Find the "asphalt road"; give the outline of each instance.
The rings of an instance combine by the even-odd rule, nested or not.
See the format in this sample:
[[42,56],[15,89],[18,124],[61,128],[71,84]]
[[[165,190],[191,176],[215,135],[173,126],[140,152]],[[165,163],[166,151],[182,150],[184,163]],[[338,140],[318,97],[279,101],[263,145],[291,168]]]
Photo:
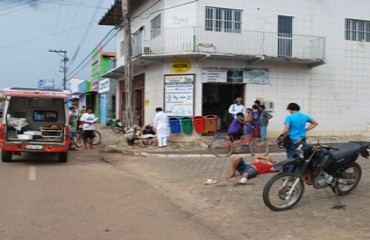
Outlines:
[[[0,226],[0,240],[67,239],[100,239],[162,239],[258,239],[304,239],[344,240],[351,239],[370,239],[370,231],[368,227],[370,220],[370,159],[359,158],[358,162],[362,167],[362,179],[355,190],[340,200],[347,206],[342,210],[333,210],[332,206],[336,203],[335,197],[330,189],[314,189],[306,184],[306,189],[301,201],[291,210],[282,212],[273,212],[264,205],[262,199],[263,186],[273,173],[261,175],[249,180],[245,186],[237,185],[224,179],[230,168],[231,158],[205,157],[149,157],[102,153],[97,150],[81,150],[77,152],[71,152],[70,160],[67,164],[56,163],[55,159],[49,159],[38,156],[32,159],[20,160],[10,163],[0,163],[0,211],[2,222]],[[217,179],[217,183],[209,185],[203,183],[208,178]],[[271,154],[274,158],[283,159],[285,154]],[[253,157],[246,155],[245,160],[250,163]]]
[[70,153],[70,161],[66,163],[57,163],[55,157],[39,155],[33,157],[29,156],[15,157],[15,161],[10,163],[0,163],[0,220],[0,240],[49,240],[82,240],[147,239],[241,239],[218,232],[194,217],[191,213],[180,208],[168,197],[143,180],[122,168],[118,168],[109,163],[111,155],[103,155],[97,150],[82,150]]

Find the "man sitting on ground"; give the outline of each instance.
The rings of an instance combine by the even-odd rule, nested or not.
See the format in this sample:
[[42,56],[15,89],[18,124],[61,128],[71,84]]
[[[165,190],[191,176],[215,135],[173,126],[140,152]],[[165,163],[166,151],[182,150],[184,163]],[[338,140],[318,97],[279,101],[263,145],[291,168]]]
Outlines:
[[[257,176],[257,174],[261,174],[266,173],[273,172],[271,169],[272,166],[278,162],[268,157],[256,155],[255,158],[255,162],[251,164],[246,164],[242,158],[240,157],[235,157],[232,162],[232,166],[231,173],[227,176],[227,180],[236,176],[236,171],[240,172],[238,173],[243,177],[236,183],[241,184],[245,184],[247,181],[249,179]],[[269,161],[267,162],[262,162],[262,160]]]
[[141,145],[143,148],[145,144],[156,145],[156,134],[155,130],[154,130],[152,125],[146,125],[143,130],[141,138]]

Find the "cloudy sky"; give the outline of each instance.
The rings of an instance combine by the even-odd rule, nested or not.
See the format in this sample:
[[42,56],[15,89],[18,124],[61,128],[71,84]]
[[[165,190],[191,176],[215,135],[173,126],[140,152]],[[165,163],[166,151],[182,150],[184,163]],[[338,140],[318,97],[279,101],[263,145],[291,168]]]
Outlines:
[[109,33],[113,27],[97,25],[99,21],[114,2],[114,0],[0,0],[0,89],[7,87],[37,87],[37,83],[41,79],[45,80],[54,79],[58,88],[62,86],[63,74],[60,70],[62,57],[48,50],[67,50],[68,64],[69,77],[73,76],[88,79],[91,71],[91,62],[83,59],[90,59],[88,54],[106,37],[104,51],[114,51],[114,32]]

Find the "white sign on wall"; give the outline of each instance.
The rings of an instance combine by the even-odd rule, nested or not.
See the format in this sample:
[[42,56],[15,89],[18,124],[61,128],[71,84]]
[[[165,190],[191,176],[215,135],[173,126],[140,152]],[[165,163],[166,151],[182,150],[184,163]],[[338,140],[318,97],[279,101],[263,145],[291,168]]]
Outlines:
[[99,82],[99,93],[101,93],[108,92],[110,89],[110,79],[106,78],[107,79],[104,79],[100,81]]
[[225,70],[202,70],[201,72],[202,82],[215,82],[213,83],[220,82],[227,82],[227,71]]
[[165,95],[164,103],[165,112],[170,116],[193,116],[194,106],[194,85],[195,75],[166,75],[164,83],[164,89]]
[[207,83],[205,82],[223,83],[227,82],[234,83],[239,83],[260,84],[269,84],[269,76],[268,69],[261,69],[247,68],[233,67],[211,66],[206,66],[202,67],[201,74],[202,82]]

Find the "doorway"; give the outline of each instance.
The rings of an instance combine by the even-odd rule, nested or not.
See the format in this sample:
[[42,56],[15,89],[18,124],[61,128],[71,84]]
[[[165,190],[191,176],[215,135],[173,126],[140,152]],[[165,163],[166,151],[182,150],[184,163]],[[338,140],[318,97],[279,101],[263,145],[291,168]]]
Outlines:
[[204,116],[209,115],[218,115],[218,129],[223,132],[227,131],[229,124],[232,119],[228,111],[229,106],[234,103],[234,100],[238,97],[242,97],[244,100],[245,84],[235,83],[203,83],[202,115]]

